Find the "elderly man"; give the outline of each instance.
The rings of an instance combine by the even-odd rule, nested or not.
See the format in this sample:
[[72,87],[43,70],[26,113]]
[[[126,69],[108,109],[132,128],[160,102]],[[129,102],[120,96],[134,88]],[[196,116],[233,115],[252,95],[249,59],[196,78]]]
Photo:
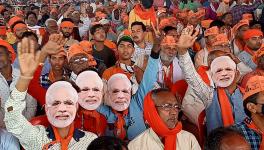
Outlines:
[[76,126],[80,128],[85,131],[89,131],[94,133],[100,136],[104,135],[107,125],[107,121],[104,115],[100,114],[96,109],[101,105],[103,96],[103,82],[102,80],[96,72],[92,71],[84,71],[77,76],[76,83],[80,89],[78,102],[80,106],[77,117],[75,121]]
[[[215,58],[212,62],[210,66],[210,74],[214,83],[216,88],[207,85],[196,72],[194,67],[192,63],[186,48],[189,47],[184,47],[179,44],[178,49],[179,59],[179,63],[183,71],[185,78],[189,85],[203,102],[206,108],[206,120],[208,133],[212,130],[218,127],[225,126],[229,126],[239,122],[243,121],[246,116],[243,110],[242,97],[242,93],[237,86],[238,75],[237,66],[235,62],[231,58],[227,56],[223,56]],[[193,30],[193,26],[188,26],[183,32],[182,39],[179,39],[179,43],[186,43],[190,42],[195,39],[195,35],[196,34],[192,35]]]
[[148,61],[148,65],[144,73],[143,78],[136,93],[131,98],[131,88],[132,88],[130,80],[128,79],[126,75],[118,73],[111,76],[107,83],[107,94],[106,96],[109,106],[103,105],[97,110],[101,113],[104,114],[107,119],[108,124],[108,128],[105,135],[113,135],[122,139],[127,140],[131,140],[134,138],[146,129],[144,122],[142,113],[143,109],[143,100],[146,93],[153,89],[154,85],[157,79],[159,56],[158,51],[160,50],[156,48],[152,50],[150,57]]
[[146,121],[150,128],[145,131],[133,140],[130,142],[128,146],[130,150],[140,150],[142,149],[147,150],[151,150],[153,149],[158,150],[166,149],[189,150],[197,150],[201,149],[197,141],[194,136],[190,133],[186,131],[182,130],[182,124],[178,120],[178,116],[181,109],[180,101],[167,89],[157,89],[149,93],[148,93],[144,100],[144,117]]
[[92,55],[87,53],[79,44],[74,44],[69,48],[68,52],[68,56],[67,56],[69,68],[72,72],[70,77],[72,81],[76,81],[77,75],[83,71],[89,68],[94,68],[97,64]]
[[42,46],[48,42],[49,38],[50,35],[53,34],[58,33],[58,28],[57,21],[53,19],[50,18],[46,20],[45,24],[46,28],[45,30],[46,30],[45,34],[44,34],[41,42],[42,42],[41,44]]
[[34,149],[38,150],[45,149],[57,149],[55,150],[63,149],[61,150],[70,149],[83,149],[87,147],[97,136],[92,133],[88,132],[84,132],[75,128],[73,121],[75,118],[78,106],[77,103],[78,98],[78,94],[73,85],[68,82],[64,81],[59,81],[51,85],[47,91],[46,96],[46,102],[45,111],[47,115],[48,120],[51,125],[47,128],[41,125],[37,126],[32,125],[22,116],[21,112],[25,106],[25,95],[29,84],[37,67],[39,62],[40,52],[35,53],[33,44],[29,39],[25,38],[18,46],[20,68],[21,70],[21,74],[15,88],[12,92],[10,97],[5,106],[5,121],[8,131],[12,133],[18,138],[24,149]]
[[252,76],[248,81],[246,85],[246,90],[243,97],[244,101],[243,103],[245,111],[248,117],[242,122],[235,125],[236,128],[241,131],[244,136],[249,143],[250,143],[251,147],[252,150],[260,150],[264,149],[264,131],[264,116],[263,118],[264,110],[264,101],[263,97],[264,91],[264,77],[262,76]]
[[263,35],[262,31],[261,31],[257,29],[250,29],[246,31],[245,31],[243,35],[243,39],[245,43],[245,47],[244,47],[243,51],[238,54],[238,58],[253,70],[255,70],[257,66],[255,66],[257,65],[253,62],[252,57],[256,51],[260,49],[262,46]]
[[177,81],[184,79],[181,68],[180,67],[178,63],[178,59],[176,56],[177,52],[176,47],[176,43],[177,45],[175,38],[171,36],[166,36],[161,42],[160,60],[159,67],[158,79],[157,82],[159,87],[166,87],[170,89],[171,89],[172,85]]

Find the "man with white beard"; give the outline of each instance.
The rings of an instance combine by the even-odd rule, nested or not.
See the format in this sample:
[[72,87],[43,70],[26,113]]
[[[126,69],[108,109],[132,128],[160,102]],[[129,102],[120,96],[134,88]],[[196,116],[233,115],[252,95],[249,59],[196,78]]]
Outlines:
[[161,43],[160,60],[159,67],[158,80],[157,82],[160,87],[168,88],[170,89],[175,82],[180,80],[184,79],[181,68],[180,67],[178,62],[179,62],[178,58],[176,57],[177,53],[176,46],[176,41],[174,37],[170,36],[166,36],[162,41]]
[[[68,82],[64,81],[59,81],[52,84],[48,89],[46,93],[45,102],[46,100],[45,110],[50,126],[47,128],[41,125],[34,126],[29,122],[26,119],[22,114],[22,111],[25,107],[25,101],[24,101],[27,91],[28,86],[39,64],[40,58],[40,52],[35,53],[33,41],[29,40],[28,38],[24,38],[21,43],[18,44],[18,55],[20,67],[21,74],[15,88],[12,92],[8,100],[5,105],[5,121],[7,130],[19,139],[20,143],[24,149],[28,149],[41,150],[46,149],[61,150],[86,149],[91,142],[97,137],[94,133],[86,132],[80,130],[75,127],[73,122],[75,118],[78,107],[77,100],[78,102],[78,94],[73,85]],[[56,41],[61,45],[60,41]]]

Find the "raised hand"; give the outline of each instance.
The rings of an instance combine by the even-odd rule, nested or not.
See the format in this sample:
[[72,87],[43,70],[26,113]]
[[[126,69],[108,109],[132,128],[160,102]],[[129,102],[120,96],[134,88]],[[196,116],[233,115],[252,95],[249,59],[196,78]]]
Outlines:
[[18,44],[18,60],[19,60],[21,76],[30,79],[32,76],[33,78],[33,75],[38,66],[39,62],[40,55],[40,51],[35,52],[35,46],[34,41],[31,40],[27,38],[23,38],[21,42],[19,43]]
[[55,54],[59,52],[63,47],[67,40],[66,38],[65,40],[62,34],[52,34],[51,36],[50,34],[49,40],[43,47],[41,51],[48,55]]
[[186,49],[192,47],[194,43],[197,38],[198,33],[199,35],[199,30],[196,30],[193,34],[194,30],[193,26],[188,26],[182,30],[181,36],[180,36],[178,41],[177,44],[178,52],[181,54],[183,54],[188,50]]

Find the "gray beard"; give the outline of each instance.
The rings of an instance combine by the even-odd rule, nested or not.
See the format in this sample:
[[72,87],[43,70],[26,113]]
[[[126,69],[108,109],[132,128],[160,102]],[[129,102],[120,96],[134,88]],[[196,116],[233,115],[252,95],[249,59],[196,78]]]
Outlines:
[[174,60],[175,56],[171,57],[168,57],[165,53],[161,52],[160,53],[160,57],[161,61],[164,61],[170,63]]

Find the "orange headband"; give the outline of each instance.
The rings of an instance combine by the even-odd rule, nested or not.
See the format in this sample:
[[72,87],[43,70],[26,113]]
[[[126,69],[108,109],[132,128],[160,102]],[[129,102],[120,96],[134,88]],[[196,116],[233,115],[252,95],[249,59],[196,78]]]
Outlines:
[[162,40],[161,44],[162,46],[167,45],[176,45],[177,44],[175,38],[172,36],[167,36]]
[[223,34],[217,34],[213,41],[214,41],[212,44],[212,46],[224,45],[229,43],[229,41],[226,35],[222,33]]
[[252,14],[247,13],[242,15],[242,19],[249,20],[249,21],[253,20],[253,18]]
[[74,24],[72,22],[68,21],[63,21],[60,25],[61,28],[66,28],[64,27],[73,28],[74,26]]
[[208,19],[210,20],[205,20],[201,21],[201,26],[206,29],[207,29],[211,26],[209,25],[214,21],[212,20]]
[[257,29],[248,29],[248,30],[244,32],[243,36],[243,40],[247,40],[253,37],[258,36],[263,36],[263,35],[262,31],[261,31]]
[[17,24],[13,27],[13,31],[15,31],[15,33],[18,29],[27,28],[27,25],[23,23],[19,23]]
[[210,35],[215,35],[219,34],[219,28],[217,26],[213,26],[215,27],[212,27],[206,30],[204,34],[206,34],[204,36],[206,37]]

